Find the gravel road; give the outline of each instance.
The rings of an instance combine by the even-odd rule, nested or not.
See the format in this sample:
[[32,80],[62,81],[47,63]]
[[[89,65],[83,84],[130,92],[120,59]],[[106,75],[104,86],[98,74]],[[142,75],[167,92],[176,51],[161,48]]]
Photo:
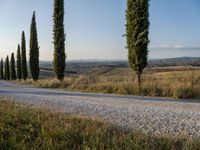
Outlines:
[[95,94],[75,92],[69,92],[58,90],[35,88],[28,86],[17,85],[3,81],[0,81],[0,98],[5,99],[9,99],[14,100],[18,102],[23,103],[34,106],[46,107],[52,109],[57,109],[69,113],[73,113],[83,115],[85,115],[103,120],[110,123],[115,124],[128,129],[134,129],[141,130],[146,133],[154,134],[158,135],[165,134],[175,136],[180,134],[187,135],[195,138],[200,137],[200,103],[197,101],[180,101],[164,98],[151,98],[131,96],[121,96],[101,94]]

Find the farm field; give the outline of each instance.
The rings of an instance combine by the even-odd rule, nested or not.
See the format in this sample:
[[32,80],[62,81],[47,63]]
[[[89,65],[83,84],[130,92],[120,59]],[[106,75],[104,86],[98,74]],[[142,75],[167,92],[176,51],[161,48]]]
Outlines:
[[[152,67],[148,67],[148,68],[144,70],[142,88],[139,90],[134,73],[127,67],[127,63],[123,61],[83,62],[84,63],[76,62],[70,62],[67,69],[66,76],[63,82],[58,81],[60,80],[53,79],[53,72],[51,64],[46,62],[46,63],[41,64],[41,80],[34,82],[33,80],[21,81],[15,81],[15,83],[22,84],[29,84],[37,87],[50,88],[58,88],[71,91],[91,92],[100,93],[131,95],[167,97],[170,97],[180,99],[200,99],[200,67],[196,66],[189,66],[193,62],[189,61],[185,64],[181,63],[181,60],[175,62],[182,66],[162,66],[167,64],[164,60],[158,66],[157,61],[151,62]],[[173,64],[173,61],[168,60],[168,64]]]

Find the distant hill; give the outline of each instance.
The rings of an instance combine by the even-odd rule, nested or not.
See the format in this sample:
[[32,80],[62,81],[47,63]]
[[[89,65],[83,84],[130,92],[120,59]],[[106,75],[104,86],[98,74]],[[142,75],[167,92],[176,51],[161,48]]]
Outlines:
[[[128,69],[128,62],[125,60],[75,60],[71,61],[67,61],[66,66],[66,74],[71,75],[121,75],[126,75],[131,73],[130,69]],[[200,57],[181,57],[179,58],[158,59],[150,59],[148,62],[147,70],[158,70],[169,69],[169,67],[185,66],[186,67],[190,66],[195,67],[199,67],[200,69]],[[41,74],[42,78],[51,77],[53,76],[52,62],[48,61],[42,61],[40,64],[41,70]]]
[[[66,62],[66,65],[67,69],[73,69],[71,68],[78,70],[78,68],[87,67],[85,68],[98,67],[103,67],[101,66],[108,67],[128,67],[128,63],[127,60],[102,60],[94,59],[92,60],[70,60]],[[149,59],[148,64],[149,67],[158,67],[175,66],[199,66],[200,68],[200,57],[177,57],[179,58],[175,58],[157,59]],[[48,61],[43,61],[40,63],[41,67],[48,68],[52,68],[52,62]]]
[[160,67],[175,66],[199,66],[200,68],[200,57],[178,57],[180,58],[175,58],[159,59],[153,59],[149,60],[149,66],[152,67]]

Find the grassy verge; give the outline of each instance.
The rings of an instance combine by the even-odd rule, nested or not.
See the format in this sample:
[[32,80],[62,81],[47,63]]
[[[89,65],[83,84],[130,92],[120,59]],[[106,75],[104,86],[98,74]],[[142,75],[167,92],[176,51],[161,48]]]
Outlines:
[[200,141],[188,139],[179,138],[175,139],[164,137],[151,137],[137,132],[133,133],[127,132],[107,124],[89,119],[81,117],[77,117],[62,113],[56,113],[45,110],[29,108],[21,105],[6,101],[0,101],[0,149],[6,150],[17,149],[45,149],[43,150],[50,149],[60,150],[67,149],[74,150],[83,149],[125,149],[130,150],[134,149],[141,150],[172,150],[170,149],[178,150],[185,149],[190,150],[197,150],[200,146]]
[[16,83],[23,84],[29,84],[37,87],[50,88],[58,88],[75,91],[90,92],[112,93],[117,94],[133,95],[152,96],[166,97],[179,98],[187,99],[188,98],[196,99],[200,99],[200,71],[176,71],[172,72],[164,72],[160,73],[144,74],[143,79],[143,83],[142,88],[140,93],[134,76],[86,76],[72,77],[68,77],[62,82],[55,79],[46,79],[35,82],[31,80],[25,81],[16,81]]

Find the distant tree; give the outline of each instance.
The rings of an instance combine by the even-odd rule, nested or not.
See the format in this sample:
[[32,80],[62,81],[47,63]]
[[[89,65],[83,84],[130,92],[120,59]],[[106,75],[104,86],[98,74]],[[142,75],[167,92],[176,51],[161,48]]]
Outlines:
[[5,78],[6,80],[10,80],[10,72],[9,61],[9,57],[7,56],[5,63]]
[[18,45],[17,52],[17,76],[20,81],[22,77],[22,66],[21,59],[22,61],[21,56],[20,45]]
[[34,12],[32,17],[32,21],[30,31],[30,68],[32,77],[34,81],[37,81],[39,77],[39,70],[40,72],[39,65],[39,52],[38,41],[37,32],[36,21],[35,12]]
[[0,78],[2,81],[1,74],[1,62],[0,65]]
[[136,71],[139,86],[141,86],[141,75],[143,71],[147,64],[148,50],[148,45],[149,41],[148,37],[149,33],[149,24],[150,26],[149,19],[149,0],[128,0],[127,4],[126,17],[127,22],[126,25],[126,34],[127,42],[128,54],[129,66],[135,71]]
[[7,57],[4,64],[4,79],[7,80]]
[[66,58],[65,47],[65,41],[64,24],[64,0],[54,0],[54,9],[53,20],[54,24],[53,28],[54,36],[54,62],[53,60],[54,66],[54,71],[56,75],[57,79],[62,80],[64,79],[65,73],[65,62]]
[[16,73],[15,64],[15,60],[14,53],[11,54],[10,68],[11,80],[16,80]]
[[1,59],[1,67],[0,65],[1,70],[0,68],[0,73],[1,79],[4,79],[4,65],[3,67],[4,63],[3,65],[3,59]]
[[27,66],[26,51],[26,45],[25,34],[23,30],[22,35],[22,37],[21,41],[22,39],[21,44],[21,56],[22,70],[22,75],[24,80],[26,80],[28,75]]

